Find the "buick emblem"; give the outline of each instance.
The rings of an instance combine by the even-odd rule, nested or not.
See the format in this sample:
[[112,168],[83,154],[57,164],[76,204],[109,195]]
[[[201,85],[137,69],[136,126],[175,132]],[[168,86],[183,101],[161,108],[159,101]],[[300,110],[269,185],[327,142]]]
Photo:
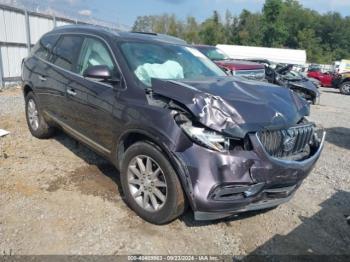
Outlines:
[[294,147],[296,141],[296,137],[292,137],[288,136],[284,139],[283,144],[283,151],[286,152],[290,152]]

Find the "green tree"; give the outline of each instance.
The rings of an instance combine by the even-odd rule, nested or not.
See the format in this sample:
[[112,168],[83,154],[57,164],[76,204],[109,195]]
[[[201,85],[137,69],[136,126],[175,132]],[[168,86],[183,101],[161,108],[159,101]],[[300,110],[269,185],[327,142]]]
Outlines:
[[170,35],[174,36],[178,36],[179,30],[178,24],[176,20],[175,15],[170,15],[172,16],[168,17],[168,21],[166,21],[168,25],[168,28],[167,33]]
[[225,39],[225,31],[224,27],[220,21],[220,19],[217,11],[214,11],[213,16],[202,23],[200,27],[199,35],[201,43],[211,45],[215,45],[219,43],[224,43]]
[[237,31],[236,40],[237,44],[244,45],[260,46],[262,43],[263,34],[261,28],[262,18],[260,14],[258,13],[252,13],[247,10],[244,9],[241,13],[238,19],[238,23],[236,26],[237,28],[236,33]]
[[197,22],[195,18],[191,16],[190,16],[186,18],[188,19],[187,20],[184,26],[183,38],[189,43],[199,43],[199,27]]
[[299,48],[307,50],[307,57],[309,61],[317,62],[318,63],[322,63],[323,61],[323,51],[321,47],[320,46],[320,38],[316,37],[314,30],[312,29],[305,28],[305,29],[299,31],[297,36],[297,40],[296,41],[298,42]]
[[274,47],[282,47],[307,50],[308,62],[326,63],[330,63],[335,60],[346,59],[350,59],[350,17],[342,17],[339,13],[331,12],[325,14],[321,14],[313,10],[305,8],[296,0],[266,0],[261,12],[253,13],[247,10],[243,10],[239,15],[235,16],[228,10],[225,12],[224,22],[221,21],[219,13],[215,10],[210,18],[199,24],[194,17],[190,16],[184,21],[179,20],[175,15],[166,14],[154,16],[141,16],[136,19],[132,29],[137,31],[163,33],[179,37],[184,39],[191,44],[201,43],[215,45],[220,43],[246,45]]
[[282,14],[283,2],[282,0],[266,0],[262,10],[263,12],[262,26],[263,34],[263,44],[268,47],[282,47],[287,36],[287,34],[283,20]]
[[153,30],[153,20],[152,16],[138,16],[132,28],[132,31],[147,32],[152,32]]

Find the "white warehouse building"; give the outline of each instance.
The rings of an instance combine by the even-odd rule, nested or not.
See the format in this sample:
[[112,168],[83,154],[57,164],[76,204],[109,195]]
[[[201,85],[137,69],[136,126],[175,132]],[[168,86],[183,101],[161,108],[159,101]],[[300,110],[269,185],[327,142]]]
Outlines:
[[[87,22],[83,22],[62,17],[34,12],[10,6],[0,4],[0,89],[4,87],[8,83],[20,81],[21,71],[21,65],[22,59],[26,57],[30,51],[31,47],[39,40],[42,35],[56,27],[66,25],[79,23],[88,24]],[[100,21],[99,25],[106,27],[105,22]],[[107,26],[116,30],[120,29],[115,26]]]

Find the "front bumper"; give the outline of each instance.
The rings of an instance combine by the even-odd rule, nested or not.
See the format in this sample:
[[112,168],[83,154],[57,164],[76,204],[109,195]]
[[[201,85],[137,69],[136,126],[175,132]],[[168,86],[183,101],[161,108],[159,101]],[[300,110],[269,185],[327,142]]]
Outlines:
[[221,153],[204,148],[195,144],[183,152],[177,152],[176,156],[180,161],[186,173],[188,194],[193,211],[197,220],[208,220],[226,217],[236,213],[273,207],[288,201],[300,185],[305,177],[310,173],[318,159],[324,146],[325,136],[325,131],[320,143],[311,156],[305,160],[301,161],[295,161],[283,160],[271,157],[265,150],[256,135],[250,135],[250,139],[254,150],[250,151],[233,151],[229,153]]
[[[292,198],[295,191],[297,187],[297,185],[291,187],[295,188],[292,193],[291,193],[287,196],[278,198],[268,197],[263,197],[259,200],[255,202],[252,202],[241,208],[233,211],[213,212],[207,212],[195,211],[194,213],[196,221],[197,220],[211,220],[223,218],[236,214],[250,211],[254,211],[259,210],[271,208],[287,202]],[[279,188],[280,192],[285,192],[283,191],[288,190],[288,188]],[[268,192],[268,190],[262,192],[262,194],[264,194]]]

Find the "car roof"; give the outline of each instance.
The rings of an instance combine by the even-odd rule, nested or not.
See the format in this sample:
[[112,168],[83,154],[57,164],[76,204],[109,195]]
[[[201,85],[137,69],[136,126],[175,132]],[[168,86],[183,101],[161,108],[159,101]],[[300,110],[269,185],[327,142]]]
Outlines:
[[144,32],[131,32],[119,31],[107,28],[101,26],[87,25],[67,25],[66,26],[62,26],[56,28],[50,32],[63,33],[79,33],[94,34],[102,37],[107,36],[122,40],[135,40],[161,42],[166,43],[187,45],[187,42],[179,38],[163,34]]

